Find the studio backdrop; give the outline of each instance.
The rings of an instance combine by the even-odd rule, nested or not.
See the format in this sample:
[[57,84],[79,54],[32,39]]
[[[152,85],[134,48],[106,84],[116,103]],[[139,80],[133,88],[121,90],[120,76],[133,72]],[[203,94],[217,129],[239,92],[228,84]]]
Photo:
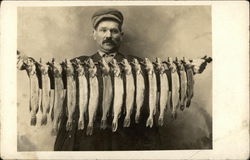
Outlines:
[[[45,61],[49,61],[53,58],[60,62],[66,58],[72,58],[84,55],[88,56],[94,54],[97,50],[95,42],[92,37],[92,29],[91,17],[95,11],[101,8],[115,8],[120,10],[124,16],[124,22],[123,29],[124,35],[120,50],[120,52],[126,55],[134,55],[140,57],[147,57],[154,61],[157,56],[165,60],[168,57],[175,57],[200,58],[205,55],[212,57],[212,47],[211,6],[112,6],[108,7],[84,6],[76,7],[18,7],[17,32],[17,40],[18,50],[27,55],[37,60],[41,58]],[[212,66],[210,63],[203,73],[195,75],[195,84],[193,101],[190,108],[180,112],[177,119],[168,122],[167,126],[161,131],[167,136],[162,143],[166,143],[165,149],[212,149]],[[43,151],[53,150],[55,139],[50,133],[51,125],[41,126],[30,126],[29,101],[28,91],[29,81],[26,72],[22,71],[17,71],[17,103],[18,111],[17,115],[18,133],[18,151]]]

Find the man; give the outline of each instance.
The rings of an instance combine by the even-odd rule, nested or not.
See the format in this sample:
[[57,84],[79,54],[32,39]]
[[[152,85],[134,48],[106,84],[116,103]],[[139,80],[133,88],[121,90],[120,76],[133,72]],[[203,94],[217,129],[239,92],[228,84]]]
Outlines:
[[[141,121],[139,125],[135,125],[135,123],[131,122],[131,126],[128,128],[122,128],[123,124],[124,114],[119,118],[119,126],[118,130],[114,134],[111,130],[111,125],[112,116],[109,116],[108,119],[109,127],[105,130],[100,130],[100,125],[102,94],[102,79],[100,71],[100,68],[98,68],[97,74],[99,85],[99,91],[100,95],[98,109],[96,118],[94,126],[94,132],[92,136],[86,136],[86,128],[82,131],[77,129],[77,125],[79,113],[79,111],[76,111],[73,123],[73,131],[67,132],[65,128],[67,119],[66,115],[64,114],[54,148],[56,150],[123,150],[146,149],[156,149],[159,142],[159,137],[157,134],[157,128],[150,129],[145,127],[145,123],[147,116],[146,107],[148,106],[146,100],[142,112],[142,117]],[[121,12],[115,9],[105,9],[97,12],[92,16],[93,32],[93,37],[97,44],[98,49],[97,53],[93,54],[90,58],[92,58],[94,62],[99,62],[103,56],[106,62],[110,62],[113,58],[120,62],[126,57],[130,62],[134,58],[140,59],[134,56],[125,56],[119,52],[119,48],[124,34],[122,30],[123,16]],[[84,61],[89,58],[86,56],[76,57],[82,61]],[[131,117],[135,117],[133,113]],[[74,61],[75,59],[71,60]]]

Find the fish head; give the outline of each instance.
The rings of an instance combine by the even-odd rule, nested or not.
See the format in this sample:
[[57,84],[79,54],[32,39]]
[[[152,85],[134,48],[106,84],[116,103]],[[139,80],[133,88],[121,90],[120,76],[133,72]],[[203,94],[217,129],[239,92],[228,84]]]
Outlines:
[[27,71],[29,74],[30,75],[32,75],[36,73],[36,67],[35,63],[32,59],[28,58],[25,62],[25,66]]
[[156,59],[156,63],[161,64],[162,63],[161,58],[157,57]]
[[73,65],[69,59],[65,59],[65,62],[62,64],[65,65],[66,69],[65,67],[66,71],[67,76],[68,75],[72,75],[74,73],[74,69]]
[[174,73],[176,70],[176,66],[172,58],[170,57],[168,57],[166,63],[167,64],[170,71]]
[[168,57],[167,60],[168,63],[173,63],[173,59],[170,57]]
[[117,60],[116,59],[112,59],[112,61],[110,61],[114,64],[117,64]]
[[120,65],[119,67],[118,63],[116,59],[113,59],[109,64],[111,65],[111,69],[115,76],[119,76],[121,71],[120,69]]
[[207,63],[210,63],[205,59],[194,59],[190,60],[191,64],[193,67],[194,74],[195,73],[199,73],[199,74],[203,72],[205,69],[207,65]]
[[132,62],[132,64],[134,65],[134,69],[138,75],[139,74],[142,72],[141,66],[139,62],[135,57]]
[[42,64],[40,67],[41,73],[43,74],[47,74],[49,69],[49,66],[45,64]]
[[164,70],[161,59],[160,58],[156,58],[156,59],[155,63],[154,63],[157,71],[161,73],[164,71]]
[[148,65],[146,64],[151,63],[149,59],[145,57],[144,60],[145,65]]
[[76,73],[77,71],[78,75],[84,75],[85,73],[84,68],[80,60],[77,59],[75,63]]
[[26,63],[29,58],[30,57],[28,57],[21,52],[17,50],[17,68],[19,69],[26,68],[27,70],[26,66],[27,68],[27,64]]
[[21,70],[20,69],[24,66],[24,60],[22,59],[18,59],[17,62],[17,69]]
[[104,74],[108,74],[110,72],[110,68],[107,62],[105,61],[104,56],[99,62],[101,69]]
[[42,59],[41,57],[39,62],[37,62],[37,65],[43,75],[47,74],[49,69],[49,67],[45,62],[44,64]]
[[148,74],[152,74],[154,66],[153,68],[153,66],[152,62],[147,58],[144,59],[145,68],[148,73]]
[[52,62],[53,64],[53,71],[55,76],[57,76],[61,75],[63,69],[61,65],[61,64],[58,63],[54,61]]
[[116,65],[113,69],[114,76],[119,77],[121,73],[121,69],[120,69],[119,65]]
[[132,69],[127,59],[124,58],[121,63],[122,67],[123,67],[126,74],[130,74],[132,71]]
[[121,61],[125,64],[123,65],[129,65],[129,63],[127,59],[125,58]]
[[165,71],[166,70],[164,65],[162,63],[158,68],[158,72],[161,74],[163,74]]
[[102,66],[104,66],[106,61],[105,62],[105,58],[103,57],[97,62]]
[[95,66],[95,64],[92,58],[89,58],[87,62],[89,67],[92,68],[96,67]]
[[94,77],[96,76],[95,72],[93,68],[89,68],[89,76],[93,78]]
[[177,69],[181,71],[184,69],[183,65],[181,61],[177,56],[174,62],[174,64],[175,64]]
[[[92,64],[90,65],[89,65],[88,69],[90,77],[95,77],[97,72],[97,68],[94,63],[93,60],[92,62],[88,62]],[[93,65],[92,63],[93,61]]]
[[126,67],[126,66],[128,62],[126,61],[128,60],[124,58],[120,63],[122,67]]
[[183,57],[182,61],[185,63],[187,63],[187,58],[185,57]]
[[177,66],[174,62],[171,66],[171,69],[172,73],[173,73],[177,71]]
[[192,66],[190,60],[189,60],[185,57],[183,57],[182,63],[185,68],[192,68]]
[[169,71],[171,71],[173,74],[176,70],[176,65],[173,63],[168,62],[165,64],[167,64]]
[[175,60],[177,63],[180,61],[178,57],[176,57]]
[[169,70],[169,68],[168,64],[164,61],[162,64],[162,66],[164,69],[165,70]]
[[139,65],[139,61],[135,58],[133,58],[132,63],[132,64],[137,65]]

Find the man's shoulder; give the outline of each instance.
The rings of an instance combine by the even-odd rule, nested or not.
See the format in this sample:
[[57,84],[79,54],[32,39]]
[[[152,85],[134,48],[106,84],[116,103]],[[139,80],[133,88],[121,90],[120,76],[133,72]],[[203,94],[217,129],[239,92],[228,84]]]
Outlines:
[[95,59],[98,55],[97,53],[94,53],[89,56],[87,56],[85,55],[76,57],[70,60],[73,61],[71,62],[76,61],[76,59],[81,60],[79,61],[84,61],[88,59],[89,58]]
[[140,58],[140,57],[132,55],[128,55],[121,53],[117,53],[115,57],[115,59],[119,62],[123,60],[125,57],[128,61],[132,61],[133,59],[137,59],[139,61],[143,60]]
[[76,57],[72,59],[71,58],[71,62],[75,62],[76,60],[77,59],[81,61],[84,61],[88,59],[90,57],[88,56],[78,56],[80,57]]
[[136,59],[140,62],[144,60],[140,57],[132,55],[126,55],[126,59],[128,59],[128,61],[133,61],[131,60]]

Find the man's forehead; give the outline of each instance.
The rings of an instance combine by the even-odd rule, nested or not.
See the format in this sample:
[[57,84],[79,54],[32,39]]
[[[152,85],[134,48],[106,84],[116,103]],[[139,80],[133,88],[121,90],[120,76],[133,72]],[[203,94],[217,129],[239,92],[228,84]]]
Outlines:
[[119,24],[117,22],[110,20],[106,20],[101,22],[100,22],[97,27],[98,28],[115,28],[119,29]]

